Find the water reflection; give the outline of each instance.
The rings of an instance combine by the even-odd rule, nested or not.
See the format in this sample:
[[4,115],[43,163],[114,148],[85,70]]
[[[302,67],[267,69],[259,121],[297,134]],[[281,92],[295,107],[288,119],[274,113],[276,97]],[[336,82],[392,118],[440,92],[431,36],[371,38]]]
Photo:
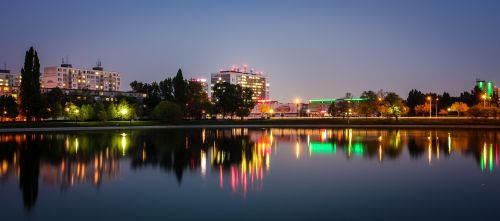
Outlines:
[[[189,130],[139,131],[97,132],[75,133],[52,133],[0,134],[0,180],[4,183],[10,180],[17,180],[25,207],[29,212],[36,204],[39,188],[39,179],[43,185],[58,187],[62,191],[84,184],[89,184],[97,188],[109,181],[119,179],[122,169],[129,169],[137,171],[150,168],[160,168],[168,174],[172,174],[181,186],[185,172],[195,172],[205,180],[209,176],[216,177],[218,188],[245,197],[249,192],[262,190],[265,178],[271,172],[271,161],[281,153],[281,149],[292,154],[291,160],[330,158],[335,161],[338,156],[348,159],[359,158],[380,162],[408,158],[431,166],[442,159],[448,159],[455,154],[465,156],[475,160],[479,172],[493,173],[498,167],[499,156],[498,144],[500,132],[488,130],[459,130],[455,131],[437,130],[374,130],[342,129],[256,129],[234,128],[236,129],[212,130],[205,129]],[[130,167],[120,168],[123,158],[129,160]]]

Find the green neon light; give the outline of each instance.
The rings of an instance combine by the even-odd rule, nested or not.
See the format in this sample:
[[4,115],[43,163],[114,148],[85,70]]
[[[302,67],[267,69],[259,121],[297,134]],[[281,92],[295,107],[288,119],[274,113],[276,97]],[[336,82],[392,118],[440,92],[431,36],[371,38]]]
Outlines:
[[483,81],[479,81],[477,86],[479,86],[477,87],[481,90],[483,90]]
[[492,97],[493,95],[493,82],[489,81],[487,84],[487,93],[488,97]]
[[313,99],[308,101],[311,103],[332,103],[338,101],[336,100],[353,101],[362,101],[369,100],[366,98],[346,98],[344,99]]
[[331,154],[337,151],[335,149],[334,151],[334,146],[330,143],[311,142],[310,145],[310,149],[311,153],[315,154],[324,155]]
[[327,102],[332,103],[336,101],[336,99],[312,99],[314,100],[309,100],[310,103],[322,103]]
[[362,156],[364,152],[364,147],[362,143],[355,143],[352,147],[352,153],[355,155]]
[[369,100],[366,98],[347,98],[342,100],[349,101],[360,101]]

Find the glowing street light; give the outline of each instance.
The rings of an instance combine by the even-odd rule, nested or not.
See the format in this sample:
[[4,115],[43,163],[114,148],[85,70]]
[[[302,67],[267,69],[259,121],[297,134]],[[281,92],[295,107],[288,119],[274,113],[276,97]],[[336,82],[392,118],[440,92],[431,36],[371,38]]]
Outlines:
[[436,119],[438,116],[438,104],[439,98],[436,98],[436,103],[435,106],[436,104],[435,110],[436,108]]
[[431,114],[432,110],[432,99],[429,95],[427,98],[427,99],[429,102],[429,116],[431,119],[432,116],[432,112]]
[[127,115],[128,111],[128,109],[126,108],[122,108],[120,111],[120,113],[123,121],[123,118]]
[[486,102],[486,98],[487,98],[486,94],[483,94],[481,97],[481,98],[483,101],[483,107],[485,107]]

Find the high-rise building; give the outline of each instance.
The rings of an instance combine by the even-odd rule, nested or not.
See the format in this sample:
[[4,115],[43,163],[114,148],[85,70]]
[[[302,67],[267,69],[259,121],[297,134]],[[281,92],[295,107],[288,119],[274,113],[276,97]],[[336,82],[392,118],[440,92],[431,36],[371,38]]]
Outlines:
[[490,81],[478,80],[480,79],[476,80],[476,87],[478,87],[487,97],[489,100],[494,94],[494,85],[492,81]]
[[2,69],[0,69],[0,95],[12,95],[13,97],[17,97],[17,91],[20,85],[21,81],[21,77],[20,73],[16,74],[11,73],[10,70]]
[[64,63],[59,66],[46,67],[42,76],[42,84],[44,88],[53,88],[58,87],[62,89],[86,89],[90,90],[113,91],[120,91],[121,81],[121,74],[114,71],[108,71],[103,69],[99,61],[95,67],[91,69],[77,68],[73,68],[71,64],[66,64]]
[[264,76],[262,72],[256,72],[252,70],[247,71],[247,67],[245,64],[242,69],[234,66],[229,70],[221,70],[217,73],[211,73],[211,93],[213,93],[213,88],[216,83],[226,82],[239,85],[244,88],[251,88],[254,93],[253,100],[265,100],[269,99],[269,83],[268,79]]

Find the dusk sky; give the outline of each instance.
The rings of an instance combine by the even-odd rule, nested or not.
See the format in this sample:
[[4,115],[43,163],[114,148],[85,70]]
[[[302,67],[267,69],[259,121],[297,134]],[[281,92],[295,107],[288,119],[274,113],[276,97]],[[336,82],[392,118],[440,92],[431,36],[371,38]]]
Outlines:
[[305,99],[342,97],[347,91],[358,97],[363,90],[376,90],[395,91],[406,99],[409,89],[416,88],[423,91],[443,92],[448,90],[453,96],[472,88],[476,78],[494,81],[497,86],[500,82],[500,1],[458,0],[339,1],[236,1],[85,1],[5,1],[1,3],[0,24],[0,64],[16,72],[20,71],[26,50],[32,45],[39,53],[42,67],[60,65],[62,57],[68,56],[74,67],[93,67],[99,58],[102,62],[104,69],[122,72],[125,90],[130,90],[128,85],[133,79],[145,82],[158,81],[175,74],[178,68],[182,68],[186,78],[197,77],[209,78],[209,73],[232,66],[245,64],[265,73],[271,84],[271,100],[292,101],[296,96]]

